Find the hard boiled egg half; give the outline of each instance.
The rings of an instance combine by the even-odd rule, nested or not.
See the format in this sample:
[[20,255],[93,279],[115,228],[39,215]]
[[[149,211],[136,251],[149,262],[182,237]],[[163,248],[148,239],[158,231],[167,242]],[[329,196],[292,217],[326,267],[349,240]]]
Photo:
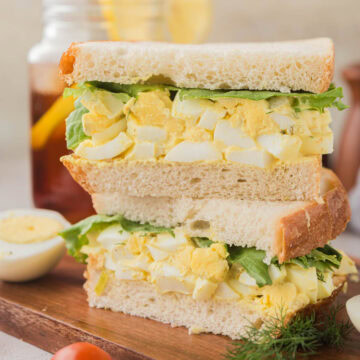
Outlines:
[[65,252],[65,245],[64,240],[57,234],[61,231],[70,226],[70,224],[65,218],[55,211],[39,209],[19,209],[0,212],[0,280],[14,282],[22,282],[32,280],[41,277],[51,270],[59,261],[63,256]]

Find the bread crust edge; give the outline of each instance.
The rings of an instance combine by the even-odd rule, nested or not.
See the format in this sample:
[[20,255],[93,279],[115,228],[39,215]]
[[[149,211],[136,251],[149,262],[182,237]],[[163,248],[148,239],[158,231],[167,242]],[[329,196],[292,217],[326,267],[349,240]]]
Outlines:
[[329,178],[331,185],[331,189],[327,191],[319,201],[313,201],[308,205],[301,209],[280,219],[279,223],[277,245],[277,252],[280,263],[296,257],[308,254],[312,249],[323,246],[329,241],[334,239],[345,230],[351,216],[351,210],[346,191],[338,178],[331,170],[323,169],[323,174]]

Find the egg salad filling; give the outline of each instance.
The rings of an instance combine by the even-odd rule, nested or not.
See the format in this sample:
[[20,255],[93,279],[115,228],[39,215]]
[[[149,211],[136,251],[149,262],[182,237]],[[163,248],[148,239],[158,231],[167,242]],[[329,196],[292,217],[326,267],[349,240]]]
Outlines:
[[358,273],[352,260],[328,245],[314,250],[308,255],[296,258],[282,264],[274,257],[268,265],[264,261],[266,254],[261,250],[228,245],[212,241],[207,238],[191,238],[182,227],[166,228],[130,221],[119,215],[113,216],[95,215],[75,225],[61,234],[66,241],[70,254],[82,262],[93,261],[102,273],[95,290],[99,296],[106,288],[106,283],[111,276],[123,280],[137,280],[149,282],[161,293],[179,293],[191,296],[197,300],[207,300],[213,298],[217,300],[245,301],[266,310],[272,311],[282,305],[295,310],[330,296],[337,287],[336,276]]
[[281,162],[296,161],[304,157],[331,153],[333,149],[333,134],[329,126],[331,117],[327,107],[334,106],[341,110],[346,107],[341,103],[342,93],[341,88],[332,87],[324,94],[296,93],[283,93],[267,91],[231,91],[192,89],[179,89],[171,86],[151,85],[124,85],[111,83],[90,82],[81,84],[76,88],[66,89],[64,95],[77,97],[74,110],[68,118],[66,135],[68,148],[73,150],[78,156],[91,160],[103,160],[117,158],[133,160],[184,162],[205,161],[227,161],[267,168]]

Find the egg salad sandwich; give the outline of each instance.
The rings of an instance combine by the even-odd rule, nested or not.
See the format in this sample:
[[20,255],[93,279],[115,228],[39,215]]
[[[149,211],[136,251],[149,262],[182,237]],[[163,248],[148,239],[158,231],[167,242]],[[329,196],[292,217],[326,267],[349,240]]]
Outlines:
[[328,38],[293,42],[248,44],[180,45],[157,43],[97,42],[73,44],[62,57],[60,68],[65,79],[73,86],[65,91],[65,96],[76,97],[75,110],[67,120],[67,145],[74,153],[61,159],[74,178],[91,195],[97,215],[85,219],[62,232],[70,254],[87,265],[85,286],[90,306],[104,308],[153,319],[176,326],[185,326],[192,332],[210,332],[238,339],[250,323],[260,327],[267,318],[275,315],[280,309],[290,318],[299,312],[331,302],[346,284],[347,276],[357,272],[352,259],[328,244],[345,229],[350,217],[350,210],[345,190],[334,173],[321,168],[321,155],[332,151],[333,136],[330,127],[330,107],[343,109],[341,89],[331,86],[334,56],[332,43]]
[[250,323],[260,327],[266,320],[281,311],[289,318],[302,311],[320,307],[331,302],[346,284],[346,276],[358,273],[353,261],[342,252],[329,245],[329,240],[333,239],[343,231],[350,217],[350,210],[344,189],[334,174],[327,169],[322,175],[322,193],[318,201],[300,201],[276,202],[228,199],[209,199],[135,198],[127,195],[93,197],[95,208],[100,214],[87,218],[61,233],[66,242],[68,250],[77,260],[87,263],[85,288],[90,306],[109,309],[156,320],[176,326],[185,326],[192,332],[209,332],[226,335],[234,339],[239,338]]
[[90,193],[116,193],[139,197],[177,197],[259,200],[313,200],[320,195],[321,155],[333,151],[333,135],[329,126],[331,119],[329,108],[334,107],[340,110],[345,108],[341,101],[343,91],[331,84],[334,68],[334,49],[331,39],[322,38],[311,40],[271,43],[181,45],[164,43],[120,42],[90,42],[73,44],[63,56],[60,65],[61,73],[69,85],[78,84],[65,91],[65,96],[77,97],[75,110],[67,120],[67,147],[75,153],[61,158],[64,164],[79,183]]

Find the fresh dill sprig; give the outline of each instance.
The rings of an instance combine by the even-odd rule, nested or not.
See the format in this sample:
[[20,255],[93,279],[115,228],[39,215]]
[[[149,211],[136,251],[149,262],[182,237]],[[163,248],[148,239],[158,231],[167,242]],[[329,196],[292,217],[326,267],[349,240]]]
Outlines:
[[340,349],[344,346],[345,341],[349,336],[354,329],[353,324],[349,321],[338,321],[337,318],[338,313],[344,308],[344,305],[336,305],[331,307],[325,319],[319,319],[317,326],[320,331],[321,335],[321,343],[324,345],[329,345],[334,347]]
[[349,321],[339,321],[335,318],[343,306],[336,306],[331,308],[328,314],[320,319],[316,317],[314,312],[308,315],[296,315],[291,322],[286,323],[286,314],[281,309],[277,316],[272,317],[265,321],[260,329],[250,324],[246,329],[245,334],[229,348],[225,358],[229,360],[294,360],[299,356],[306,356],[315,355],[323,345],[329,345],[340,349],[344,344],[345,340],[354,329]]

